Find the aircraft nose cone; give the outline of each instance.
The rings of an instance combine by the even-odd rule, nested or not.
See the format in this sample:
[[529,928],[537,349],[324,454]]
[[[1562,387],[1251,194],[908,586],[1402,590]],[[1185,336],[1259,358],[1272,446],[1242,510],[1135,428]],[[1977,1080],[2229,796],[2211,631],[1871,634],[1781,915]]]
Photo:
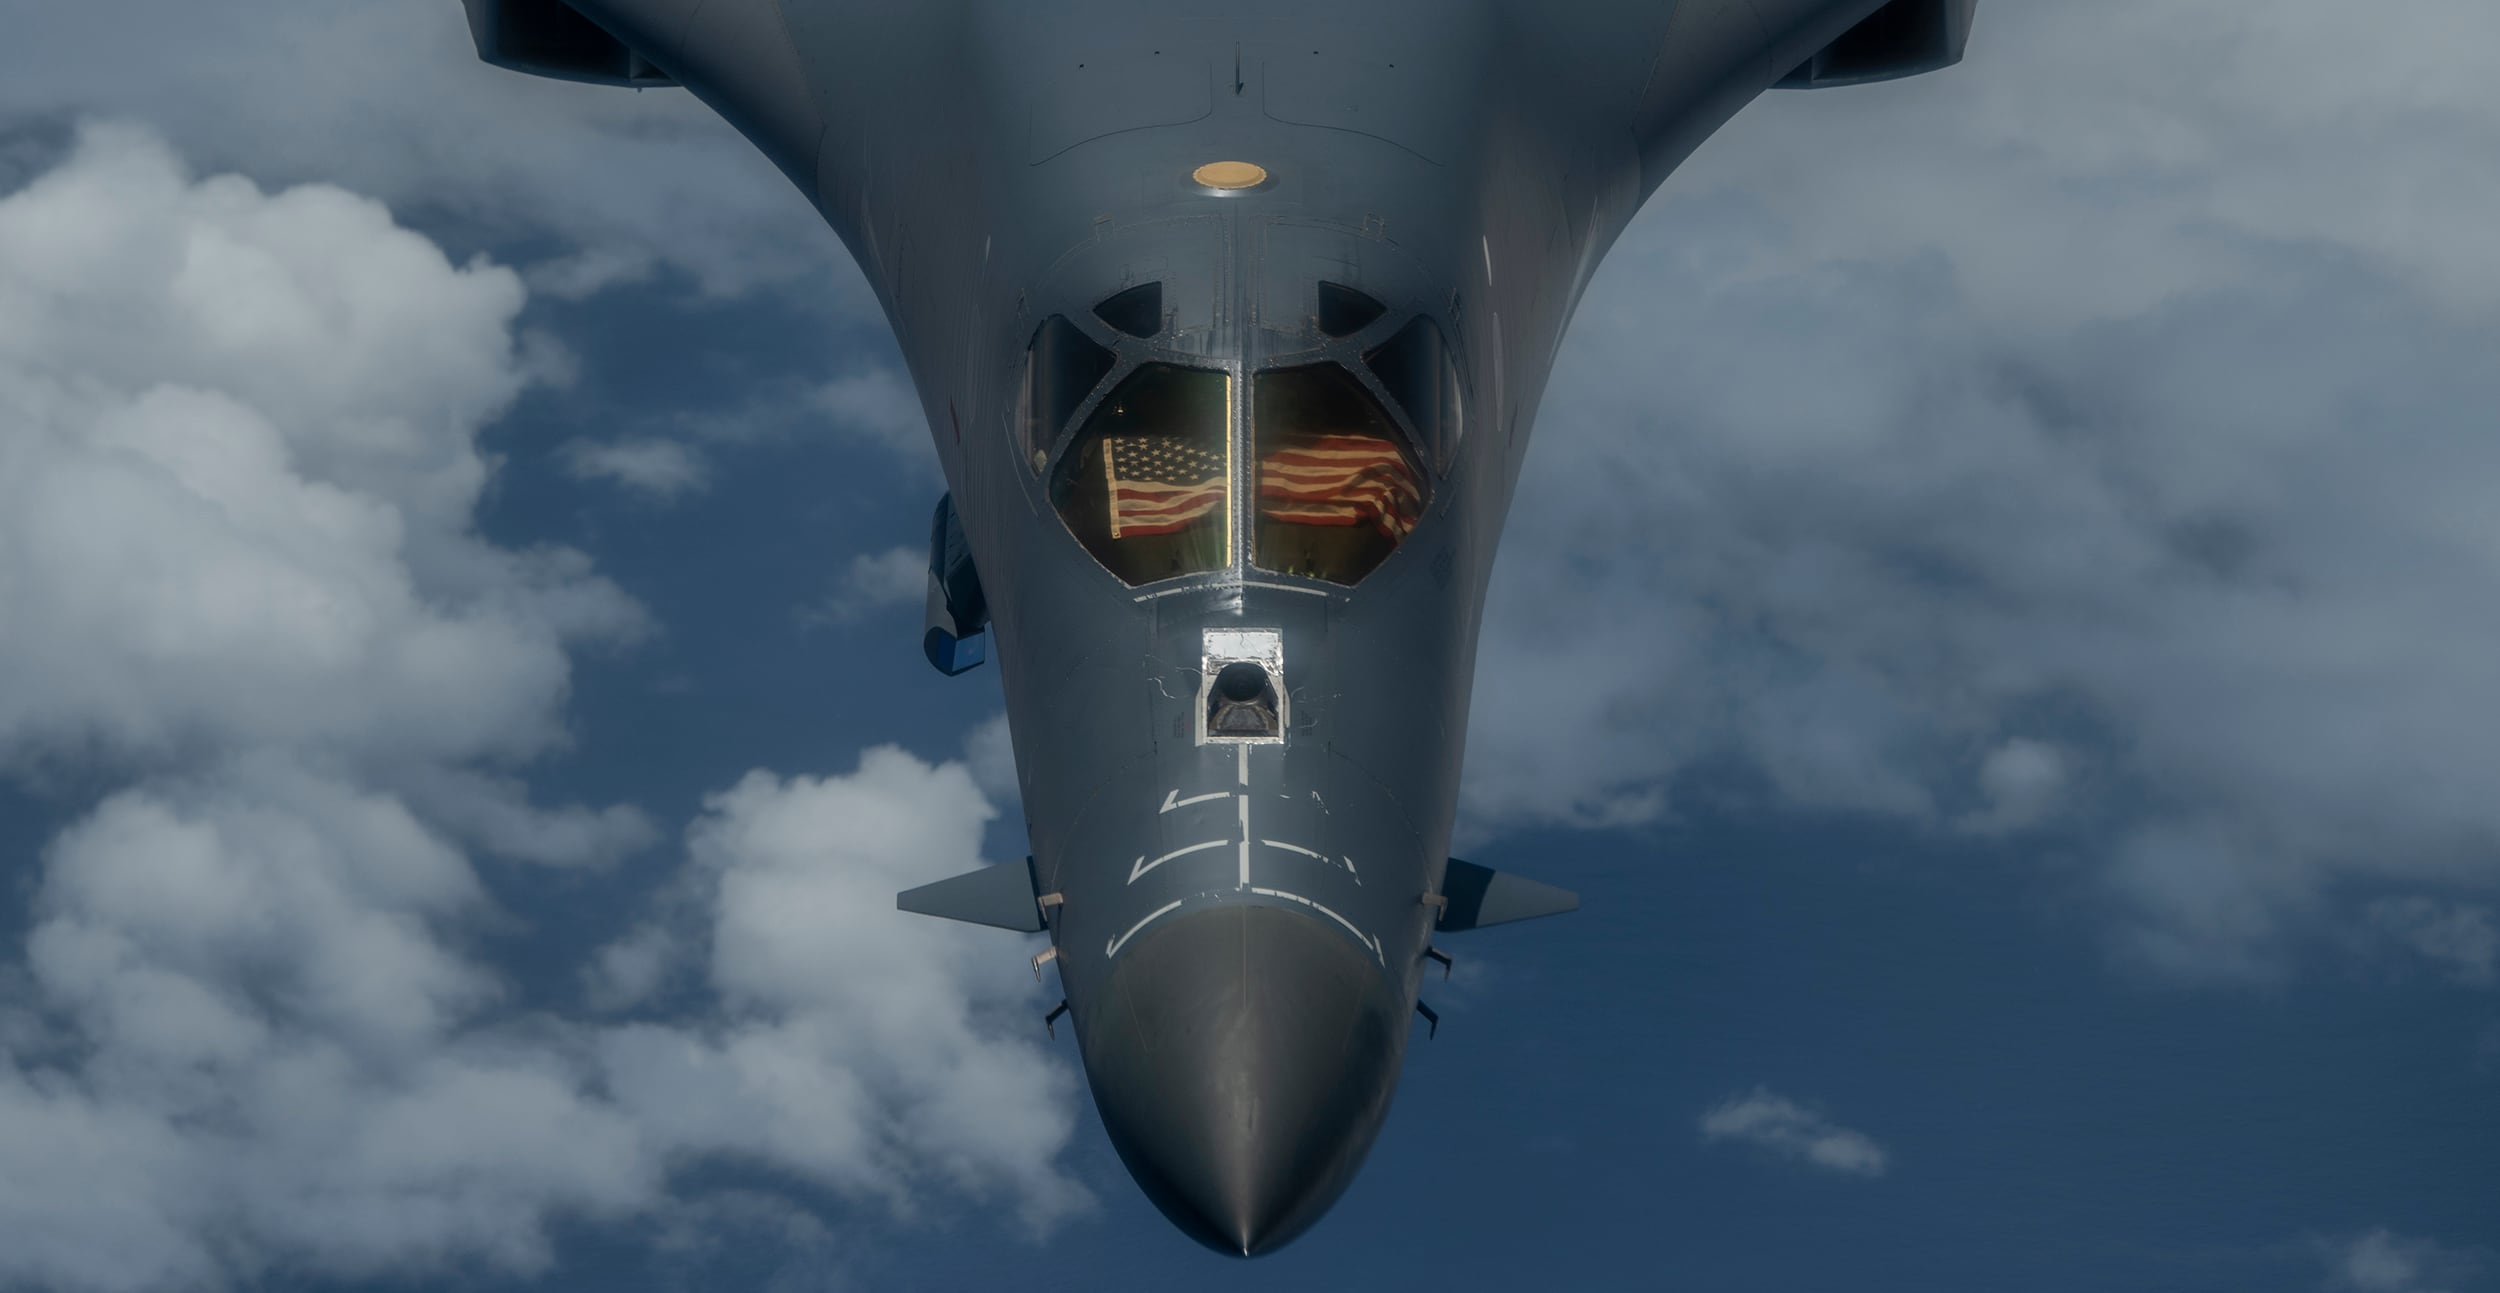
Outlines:
[[1246,1256],[1273,1251],[1314,1224],[1349,1184],[1384,1119],[1403,1049],[1402,1022],[1372,953],[1313,918],[1272,906],[1211,908],[1175,918],[1143,934],[1119,955],[1085,1040],[1088,1075],[1110,1139],[1140,1186],[1174,1224],[1212,1249]]

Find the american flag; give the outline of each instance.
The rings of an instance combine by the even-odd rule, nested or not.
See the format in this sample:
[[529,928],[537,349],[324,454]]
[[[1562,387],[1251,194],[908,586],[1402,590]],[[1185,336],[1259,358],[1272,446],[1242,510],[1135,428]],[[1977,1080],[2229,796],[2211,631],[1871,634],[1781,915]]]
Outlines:
[[1173,435],[1106,436],[1105,468],[1110,499],[1110,528],[1112,538],[1176,533],[1223,507],[1227,496],[1226,455],[1223,443]]
[[1420,484],[1397,446],[1383,439],[1357,436],[1325,436],[1274,451],[1261,460],[1259,493],[1261,513],[1270,519],[1307,525],[1348,526],[1369,523],[1390,539],[1402,539],[1416,524],[1423,502]]
[[[1386,440],[1358,436],[1325,436],[1268,453],[1261,461],[1260,510],[1269,519],[1316,526],[1372,525],[1391,539],[1402,539],[1417,522],[1423,500],[1420,485],[1400,449]],[[1112,538],[1179,532],[1223,507],[1227,491],[1223,445],[1172,435],[1106,436],[1105,468],[1111,504]]]

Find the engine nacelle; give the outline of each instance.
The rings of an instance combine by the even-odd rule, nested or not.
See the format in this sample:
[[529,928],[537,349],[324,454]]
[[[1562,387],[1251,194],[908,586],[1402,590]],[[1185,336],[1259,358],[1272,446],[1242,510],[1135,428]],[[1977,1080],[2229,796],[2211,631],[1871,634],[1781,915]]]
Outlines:
[[1777,83],[1777,88],[1823,88],[1898,79],[1943,69],[1961,61],[1969,36],[1977,0],[1893,0],[1806,60]]
[[464,0],[479,58],[490,65],[537,76],[584,83],[644,88],[674,85],[673,78],[561,0]]

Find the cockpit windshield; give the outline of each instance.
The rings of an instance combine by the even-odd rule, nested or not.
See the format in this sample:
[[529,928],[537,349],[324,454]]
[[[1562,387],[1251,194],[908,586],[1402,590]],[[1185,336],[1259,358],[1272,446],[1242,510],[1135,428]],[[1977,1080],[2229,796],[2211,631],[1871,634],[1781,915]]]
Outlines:
[[1261,372],[1255,379],[1252,415],[1258,475],[1253,561],[1263,569],[1351,586],[1365,577],[1397,548],[1423,515],[1427,499],[1427,483],[1390,416],[1351,371],[1332,363]]
[[1139,367],[1104,398],[1076,434],[1052,476],[1050,498],[1069,529],[1102,565],[1131,586],[1220,569],[1230,565],[1230,375],[1152,362]]

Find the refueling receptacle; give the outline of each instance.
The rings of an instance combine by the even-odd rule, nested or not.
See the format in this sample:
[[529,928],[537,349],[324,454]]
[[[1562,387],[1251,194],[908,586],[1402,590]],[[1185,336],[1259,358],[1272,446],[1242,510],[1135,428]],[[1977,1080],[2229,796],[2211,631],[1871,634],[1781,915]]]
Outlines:
[[1199,704],[1202,717],[1199,735],[1201,743],[1282,743],[1287,725],[1287,693],[1284,685],[1281,634],[1273,630],[1210,630],[1205,630]]

